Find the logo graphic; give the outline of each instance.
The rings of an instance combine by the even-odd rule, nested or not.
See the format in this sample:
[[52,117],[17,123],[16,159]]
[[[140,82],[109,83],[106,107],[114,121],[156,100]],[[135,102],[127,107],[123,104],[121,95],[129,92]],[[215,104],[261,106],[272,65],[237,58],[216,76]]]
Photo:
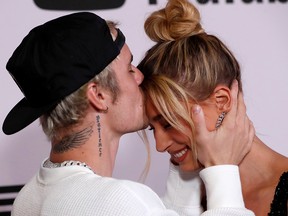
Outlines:
[[[118,8],[122,6],[125,2],[125,0],[34,0],[34,2],[38,7],[42,9],[55,10],[94,10],[113,9]],[[153,4],[156,0],[150,0]]]

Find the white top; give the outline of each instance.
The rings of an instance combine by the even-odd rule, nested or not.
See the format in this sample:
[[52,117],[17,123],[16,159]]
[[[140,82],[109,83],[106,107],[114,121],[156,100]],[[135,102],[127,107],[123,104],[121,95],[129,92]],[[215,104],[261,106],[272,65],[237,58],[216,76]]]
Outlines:
[[[171,164],[167,182],[166,193],[162,199],[167,208],[175,210],[179,215],[208,216],[254,216],[255,214],[251,211],[245,208],[243,198],[239,170],[238,166],[232,165],[222,165],[214,166],[193,172],[186,172],[180,171],[178,167]],[[207,200],[207,211],[203,212],[203,209],[201,205],[201,201],[206,190]]]
[[[41,166],[40,171],[25,185],[16,198],[12,210],[12,216],[66,216],[89,216],[93,215],[114,216],[138,216],[151,215],[156,216],[165,215],[169,216],[184,215],[201,215],[202,209],[198,203],[199,189],[197,193],[197,180],[184,183],[175,170],[171,169],[167,184],[167,193],[164,198],[165,206],[157,194],[148,187],[142,184],[126,180],[119,180],[112,178],[99,176],[87,168],[76,165],[72,166],[53,168],[45,168]],[[233,207],[223,208],[222,203],[229,204],[226,199],[222,197],[221,202],[216,204],[208,204],[213,208],[202,214],[203,216],[226,215],[235,215],[249,216],[254,214],[243,207],[242,193],[233,203]],[[210,172],[209,169],[203,171],[204,179],[208,172],[210,178],[218,177],[214,176],[215,172]],[[218,190],[211,190],[212,197],[223,196],[223,192],[217,195]],[[233,195],[233,191],[229,191],[229,200],[235,196],[239,196],[239,192]],[[178,180],[178,187],[170,184]],[[227,183],[218,185],[226,186],[221,189],[225,190]],[[223,166],[223,170],[232,173]],[[213,181],[206,181],[209,184]],[[239,189],[239,184],[235,186]],[[237,203],[240,199],[241,203]],[[217,173],[222,172],[218,170]],[[207,200],[214,202],[213,200]]]

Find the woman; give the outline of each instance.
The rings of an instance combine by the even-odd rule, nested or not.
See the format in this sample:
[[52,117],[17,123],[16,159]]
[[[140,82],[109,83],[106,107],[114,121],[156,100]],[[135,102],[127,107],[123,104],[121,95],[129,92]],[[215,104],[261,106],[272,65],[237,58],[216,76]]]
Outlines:
[[[200,15],[196,7],[186,0],[170,0],[164,8],[151,14],[145,22],[145,30],[147,34],[156,44],[148,51],[138,67],[144,73],[145,79],[142,85],[147,97],[146,109],[156,141],[157,151],[170,153],[172,162],[184,171],[191,171],[203,166],[200,159],[197,155],[197,145],[195,145],[195,126],[191,118],[193,106],[197,104],[201,106],[205,114],[207,129],[211,131],[220,127],[225,115],[231,110],[231,86],[234,79],[238,81],[240,93],[242,90],[240,66],[231,52],[217,37],[205,33],[200,23]],[[264,215],[287,215],[288,158],[272,150],[255,135],[251,150],[239,165],[244,199],[246,207],[254,212],[257,216]]]

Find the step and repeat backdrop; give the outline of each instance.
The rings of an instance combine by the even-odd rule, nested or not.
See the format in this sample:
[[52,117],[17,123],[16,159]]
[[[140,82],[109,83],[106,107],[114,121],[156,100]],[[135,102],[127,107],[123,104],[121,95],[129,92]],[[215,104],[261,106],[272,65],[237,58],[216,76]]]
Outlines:
[[[268,146],[288,157],[287,129],[288,113],[288,0],[191,0],[198,8],[202,16],[202,24],[206,31],[220,37],[231,49],[238,59],[242,67],[244,92],[248,113],[255,126],[258,135]],[[47,0],[1,0],[0,7],[0,117],[1,128],[6,115],[10,110],[23,96],[5,68],[6,63],[14,50],[30,29],[53,18],[73,12],[80,11],[91,11],[107,19],[117,21],[120,25],[121,30],[126,34],[127,42],[134,56],[134,62],[135,66],[152,43],[146,36],[142,26],[149,13],[165,5],[167,0],[59,0],[55,1]],[[11,187],[24,184],[31,178],[38,169],[41,161],[49,155],[49,144],[43,134],[37,120],[31,125],[15,135],[7,136],[0,130],[0,187]],[[114,177],[134,180],[138,181],[144,168],[147,157],[147,152],[145,146],[137,134],[126,134],[121,140],[118,156],[114,173]],[[160,195],[164,193],[168,166],[168,155],[156,152],[152,133],[147,131],[150,140],[151,152],[151,167],[145,182],[148,185]]]

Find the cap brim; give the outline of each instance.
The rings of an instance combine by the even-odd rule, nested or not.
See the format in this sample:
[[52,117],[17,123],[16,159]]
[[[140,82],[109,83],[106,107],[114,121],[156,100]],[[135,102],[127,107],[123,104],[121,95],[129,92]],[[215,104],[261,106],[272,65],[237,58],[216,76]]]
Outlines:
[[8,114],[5,119],[2,128],[3,132],[7,135],[10,135],[15,133],[19,131],[27,126],[33,122],[42,115],[42,114],[51,109],[56,105],[56,101],[55,103],[40,107],[33,107],[27,102],[26,98],[23,98],[22,100],[18,102]]

